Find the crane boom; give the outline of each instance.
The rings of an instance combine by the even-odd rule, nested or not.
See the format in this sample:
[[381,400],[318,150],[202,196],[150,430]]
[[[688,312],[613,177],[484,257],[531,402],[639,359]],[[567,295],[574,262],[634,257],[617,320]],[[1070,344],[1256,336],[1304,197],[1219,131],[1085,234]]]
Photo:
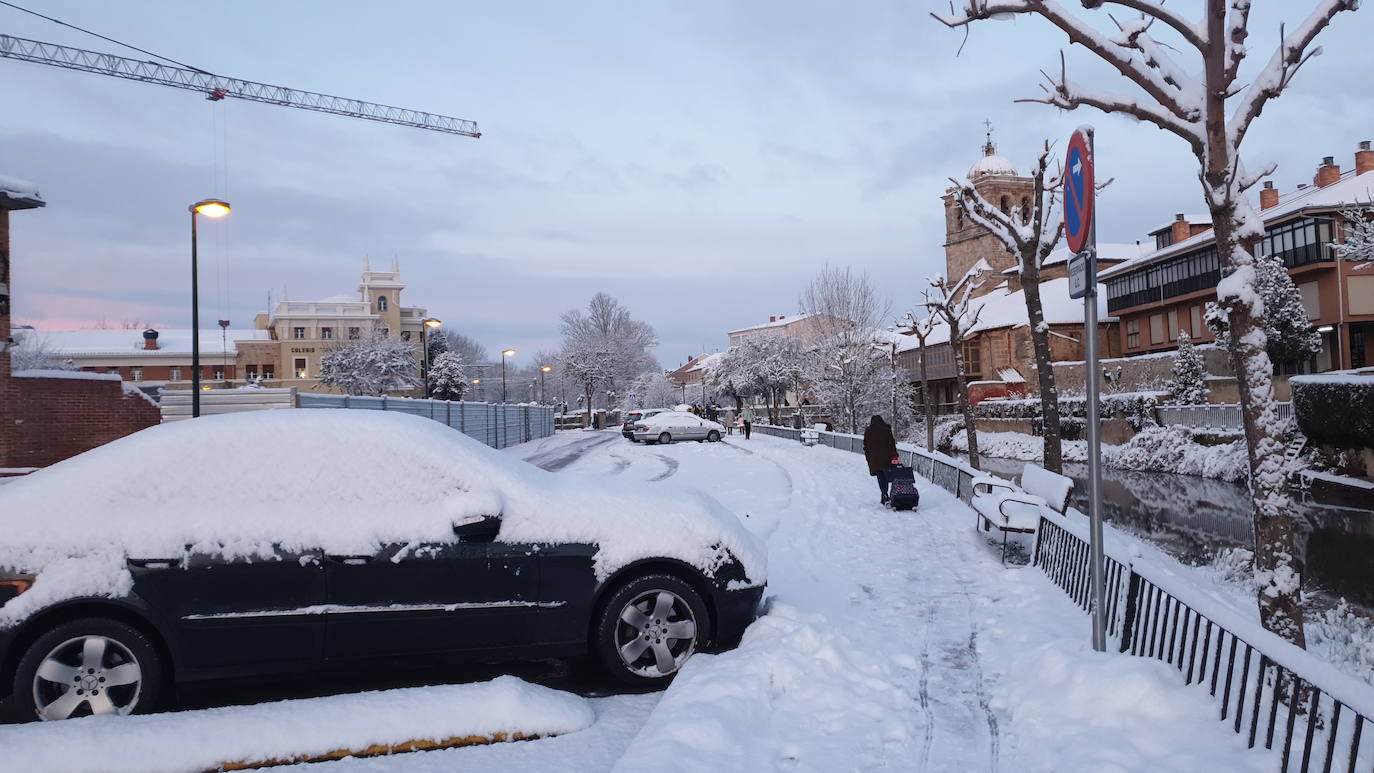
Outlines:
[[205,93],[208,99],[217,100],[230,97],[477,138],[482,136],[475,122],[447,116],[216,75],[204,71],[26,39],[0,34],[0,57],[185,89]]

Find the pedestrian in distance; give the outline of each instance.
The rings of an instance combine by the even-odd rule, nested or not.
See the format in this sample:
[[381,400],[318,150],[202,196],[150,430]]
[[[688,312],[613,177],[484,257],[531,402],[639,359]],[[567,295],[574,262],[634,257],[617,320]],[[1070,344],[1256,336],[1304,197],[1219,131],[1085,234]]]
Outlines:
[[879,415],[873,415],[869,424],[864,432],[863,448],[870,475],[877,478],[881,496],[881,502],[885,504],[888,500],[889,470],[900,462],[891,426]]
[[736,417],[728,417],[723,422],[727,431],[727,435],[733,435],[734,430],[736,422]]
[[746,440],[750,439],[753,420],[754,417],[752,407],[746,406],[743,410],[743,428],[744,436]]

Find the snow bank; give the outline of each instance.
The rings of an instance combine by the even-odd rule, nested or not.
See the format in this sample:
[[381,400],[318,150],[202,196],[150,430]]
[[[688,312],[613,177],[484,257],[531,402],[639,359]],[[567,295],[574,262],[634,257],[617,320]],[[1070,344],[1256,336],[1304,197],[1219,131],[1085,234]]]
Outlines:
[[261,762],[323,755],[340,749],[359,750],[375,745],[393,746],[414,740],[441,742],[452,738],[555,735],[583,730],[593,723],[595,716],[585,698],[503,676],[485,683],[402,689],[174,713],[124,717],[96,716],[51,723],[37,723],[0,727],[0,748],[4,748],[4,769],[16,771],[61,771],[65,773],[200,773],[234,761]]
[[599,543],[594,566],[602,579],[634,560],[651,556],[677,558],[711,574],[734,554],[754,582],[766,579],[765,548],[734,515],[709,496],[693,492],[667,497],[647,485],[606,486],[552,475],[428,419],[392,412],[354,411],[263,411],[214,416],[149,428],[35,473],[0,489],[0,567],[38,573],[33,588],[0,607],[0,626],[52,600],[82,595],[118,595],[129,587],[124,557],[178,559],[191,552],[234,557],[273,556],[275,543],[287,551],[317,549],[333,554],[366,555],[389,543],[454,542],[453,524],[479,516],[502,515],[500,541],[519,543]]
[[[1171,425],[1166,427],[1146,427],[1124,445],[1102,445],[1102,461],[1108,466],[1121,469],[1176,473],[1234,482],[1244,481],[1249,472],[1244,439],[1210,446],[1195,443],[1192,429],[1182,425]],[[983,456],[1038,462],[1043,457],[1043,438],[1019,433],[978,431],[979,452]],[[1062,441],[1063,454],[1065,461],[1086,462],[1086,441]],[[957,452],[967,452],[967,439],[963,432],[957,432],[950,438],[950,447]]]
[[615,768],[616,773],[645,770],[666,771],[755,771],[789,769],[832,771],[865,769],[883,759],[885,746],[911,740],[903,718],[913,707],[913,698],[899,686],[893,665],[873,658],[866,648],[855,644],[823,617],[778,604],[750,627],[738,649],[718,655],[696,655],[687,663]]

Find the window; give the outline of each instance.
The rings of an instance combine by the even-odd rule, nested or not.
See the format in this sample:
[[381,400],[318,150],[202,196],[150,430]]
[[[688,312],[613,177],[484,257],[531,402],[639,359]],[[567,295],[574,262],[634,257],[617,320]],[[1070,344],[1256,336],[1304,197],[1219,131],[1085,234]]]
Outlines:
[[306,358],[295,358],[293,367],[294,377],[298,379],[303,379],[307,378],[307,362]]
[[981,348],[980,343],[977,339],[963,342],[963,353],[964,365],[967,377],[971,379],[975,379],[980,378],[982,374],[981,367]]
[[321,330],[321,336],[320,336],[322,340],[333,340],[333,327],[322,327]]
[[130,380],[136,382],[143,380],[143,367],[131,367],[130,376]]
[[400,335],[402,340],[407,342],[411,340],[412,335],[411,331],[402,331]]
[[1140,345],[1140,323],[1138,319],[1133,319],[1126,322],[1127,340],[1127,348],[1138,348]]
[[182,374],[180,366],[172,366],[169,370],[169,380],[178,381],[182,379]]
[[271,364],[266,364],[262,366],[262,375],[265,380],[269,380],[275,378],[275,366]]
[[1008,196],[1004,195],[1000,197],[999,207],[1003,214],[1010,215],[1010,205]]
[[1193,339],[1199,338],[1203,333],[1202,312],[1203,307],[1200,305],[1193,305],[1190,309],[1190,333]]
[[305,332],[307,328],[301,327],[293,327],[293,335],[294,339],[299,340],[303,340],[306,336]]
[[1308,319],[1313,320],[1318,319],[1321,315],[1320,311],[1319,286],[1317,282],[1308,282],[1298,286],[1304,308]]
[[360,328],[356,327],[348,327],[348,338],[351,340],[358,340],[360,337]]
[[225,371],[223,367],[219,368],[215,368],[213,371],[213,379],[218,380],[223,380],[225,377]]
[[254,365],[245,365],[246,375],[246,379],[251,381],[257,379],[258,375],[258,366]]
[[390,332],[388,327],[381,327],[381,333],[383,337],[389,337]]
[[964,216],[962,206],[956,209],[956,231],[962,231],[964,227]]
[[388,303],[386,298],[383,294],[377,297],[377,302],[376,304],[378,312],[384,312],[388,310]]
[[1028,224],[1030,215],[1030,210],[1028,197],[1023,196],[1020,201],[1021,213],[1021,220],[1023,225]]
[[1266,255],[1273,255],[1279,257],[1287,268],[1291,268],[1325,260],[1333,259],[1325,248],[1331,241],[1331,228],[1330,223],[1309,218],[1302,218],[1267,230],[1264,238],[1258,243],[1257,252]]
[[1179,327],[1179,318],[1177,310],[1171,310],[1167,312],[1168,335],[1168,341],[1175,341],[1178,339]]
[[1150,316],[1150,335],[1152,344],[1158,344],[1164,342],[1164,320],[1162,315],[1155,314]]
[[1168,229],[1156,235],[1156,249],[1160,249],[1172,245],[1173,241],[1172,234],[1172,229]]

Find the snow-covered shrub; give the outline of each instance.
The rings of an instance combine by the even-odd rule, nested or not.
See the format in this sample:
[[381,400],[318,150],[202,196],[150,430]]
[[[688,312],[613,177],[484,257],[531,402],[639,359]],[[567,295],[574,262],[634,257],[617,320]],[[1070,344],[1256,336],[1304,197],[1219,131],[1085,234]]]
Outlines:
[[1188,334],[1184,331],[1178,337],[1179,349],[1172,368],[1173,377],[1168,389],[1173,395],[1176,403],[1188,405],[1203,404],[1207,402],[1208,389],[1205,384],[1205,373],[1200,353],[1194,347]]
[[1102,446],[1103,462],[1113,467],[1137,470],[1147,470],[1195,475],[1234,482],[1244,480],[1247,475],[1248,463],[1244,439],[1220,445],[1204,446],[1195,442],[1192,428],[1182,425],[1172,425],[1165,427],[1149,427],[1142,430],[1127,443],[1120,446]]
[[1212,561],[1212,565],[1222,583],[1235,585],[1245,588],[1247,593],[1253,592],[1255,588],[1253,561],[1253,550],[1241,547],[1223,547],[1217,551]]
[[467,388],[467,380],[461,356],[456,352],[445,350],[438,355],[431,367],[430,374],[432,397],[442,400],[461,400]]
[[340,344],[323,356],[321,362],[320,383],[338,388],[351,395],[380,396],[392,391],[409,390],[419,383],[417,371],[416,350],[410,342],[391,337],[377,328],[364,338]]
[[1374,378],[1345,374],[1295,376],[1290,380],[1295,415],[1302,431],[1313,443],[1340,448],[1374,448]]
[[1369,683],[1374,683],[1374,621],[1355,613],[1345,599],[1340,599],[1336,605],[1323,611],[1307,623],[1308,648],[1313,650],[1346,673],[1360,678]]
[[961,433],[964,429],[964,421],[962,416],[944,416],[937,422],[934,429],[935,439],[935,448],[940,449],[949,448],[952,440],[956,434]]

